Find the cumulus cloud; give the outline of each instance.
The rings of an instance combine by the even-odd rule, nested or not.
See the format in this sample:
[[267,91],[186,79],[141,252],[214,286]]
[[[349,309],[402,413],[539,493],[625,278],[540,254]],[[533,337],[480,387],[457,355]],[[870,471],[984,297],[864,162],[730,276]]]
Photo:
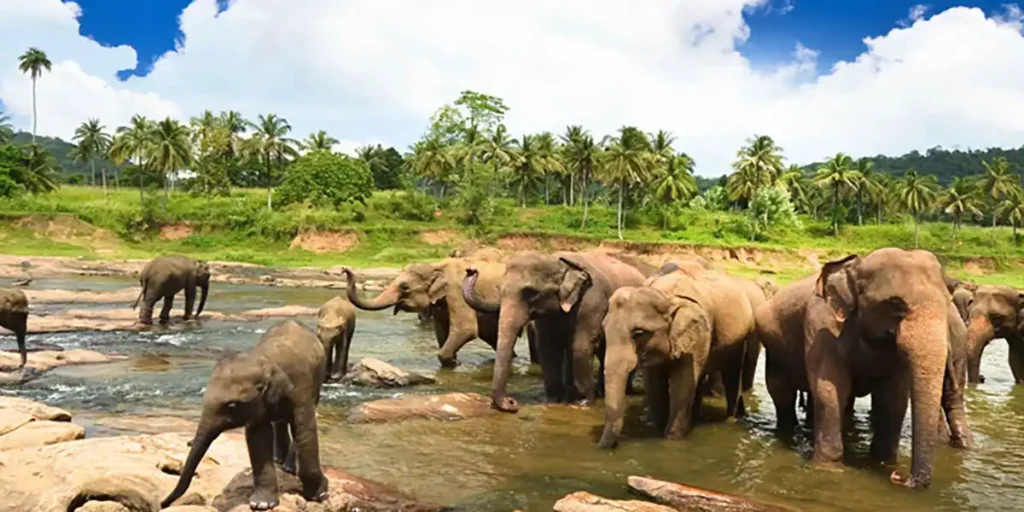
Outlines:
[[429,114],[467,88],[502,97],[511,108],[506,120],[513,132],[549,130],[561,133],[567,124],[582,124],[600,136],[627,124],[675,133],[678,148],[694,156],[700,175],[727,173],[734,154],[746,138],[758,132],[774,136],[792,161],[805,164],[842,150],[856,156],[899,153],[941,145],[967,147],[1018,146],[1024,138],[1024,73],[1012,64],[1024,59],[1019,9],[988,16],[979,9],[953,8],[924,17],[926,10],[910,11],[914,24],[882,34],[865,34],[865,52],[848,62],[840,62],[816,76],[818,52],[795,42],[791,60],[771,69],[753,65],[740,52],[750,32],[743,15],[768,6],[768,0],[678,0],[659,2],[584,0],[499,2],[383,0],[368,2],[356,0],[234,0],[228,10],[217,15],[216,0],[195,0],[180,16],[184,39],[177,50],[158,59],[149,75],[118,83],[112,74],[135,65],[136,55],[130,48],[105,48],[77,34],[76,7],[53,0],[0,0],[0,64],[0,98],[23,127],[31,110],[29,80],[16,72],[16,57],[32,44],[46,50],[55,62],[54,72],[40,80],[40,132],[66,137],[85,116],[99,116],[109,125],[124,123],[129,113],[183,118],[207,110],[235,109],[247,116],[272,112],[289,119],[297,139],[321,128],[351,147],[380,140],[404,149],[422,133]]

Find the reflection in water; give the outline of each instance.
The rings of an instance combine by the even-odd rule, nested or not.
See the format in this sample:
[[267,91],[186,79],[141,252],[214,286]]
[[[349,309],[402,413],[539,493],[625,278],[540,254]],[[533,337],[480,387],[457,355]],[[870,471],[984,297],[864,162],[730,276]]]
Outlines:
[[[350,406],[366,400],[394,396],[396,390],[377,390],[332,384],[325,386],[320,411],[323,460],[365,477],[393,484],[422,498],[474,511],[549,510],[554,501],[571,491],[586,490],[613,498],[626,498],[625,478],[634,473],[779,502],[804,510],[1009,510],[1018,507],[1024,481],[1024,386],[1014,386],[1006,361],[1006,343],[991,344],[981,367],[987,383],[968,391],[968,414],[978,448],[971,453],[939,448],[932,487],[923,493],[898,489],[887,482],[890,469],[878,466],[868,458],[870,398],[858,400],[856,418],[847,437],[846,469],[836,472],[814,469],[807,461],[812,448],[808,431],[799,432],[791,443],[774,437],[774,409],[763,383],[763,357],[745,420],[699,424],[686,441],[664,441],[639,420],[641,397],[635,397],[619,448],[611,453],[594,448],[603,419],[601,406],[585,411],[562,406],[530,405],[515,415],[502,414],[455,422],[413,421],[391,424],[349,425],[343,422]],[[140,333],[67,333],[34,335],[32,342],[131,354],[130,360],[106,365],[59,368],[16,391],[21,395],[79,411],[84,415],[146,412],[194,417],[206,382],[218,357],[250,347],[276,319],[245,322],[205,322],[200,329],[172,326],[169,330]],[[438,369],[434,334],[421,327],[415,315],[360,311],[351,358],[378,357],[410,370],[437,374],[438,384],[418,388],[413,392],[470,391],[488,393],[494,352],[480,341],[468,344],[459,356],[463,364],[454,371]],[[232,311],[295,304],[317,306],[338,291],[213,284],[208,306],[213,311]],[[536,369],[528,377],[523,344],[510,388],[525,403],[538,403],[542,393]],[[64,288],[115,289],[132,284],[129,280],[93,279],[84,286],[73,280],[35,281],[33,285]],[[900,468],[910,468],[909,412],[901,448]],[[724,417],[720,402],[711,401],[706,415]],[[91,427],[89,436],[118,433],[107,428]],[[298,319],[312,327],[313,318]]]

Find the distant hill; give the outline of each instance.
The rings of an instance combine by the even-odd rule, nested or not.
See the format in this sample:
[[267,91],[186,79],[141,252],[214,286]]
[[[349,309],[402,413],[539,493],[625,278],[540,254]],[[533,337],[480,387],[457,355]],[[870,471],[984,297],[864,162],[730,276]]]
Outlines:
[[[939,147],[929,149],[923,154],[915,150],[902,156],[894,157],[879,155],[870,158],[878,170],[900,177],[909,169],[913,168],[922,174],[934,174],[943,186],[948,186],[954,178],[981,173],[984,169],[982,163],[1001,156],[1009,160],[1011,171],[1019,174],[1024,172],[1024,146],[1016,149],[1008,149],[992,148],[984,150],[949,150]],[[804,172],[815,172],[824,162],[803,166]]]
[[[87,180],[92,171],[88,163],[75,161],[71,155],[72,150],[76,148],[74,144],[55,137],[37,136],[35,140],[52,154],[61,170],[62,181],[73,181],[78,179]],[[32,138],[30,133],[24,132],[16,132],[12,140],[16,144],[29,144]],[[117,167],[105,160],[97,159],[96,164],[96,171],[98,176],[104,165],[109,172]],[[71,178],[78,175],[82,178]]]

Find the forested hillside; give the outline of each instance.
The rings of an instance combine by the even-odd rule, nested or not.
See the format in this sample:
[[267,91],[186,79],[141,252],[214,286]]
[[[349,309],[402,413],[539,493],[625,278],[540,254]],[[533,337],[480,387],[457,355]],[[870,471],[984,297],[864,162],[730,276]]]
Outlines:
[[[916,150],[901,156],[892,156],[878,155],[867,159],[873,162],[876,169],[897,177],[901,176],[909,169],[914,168],[918,173],[934,175],[942,186],[948,186],[954,178],[980,174],[984,171],[983,161],[993,161],[996,157],[1003,157],[1008,161],[1012,172],[1021,173],[1024,169],[1024,146],[1016,149],[1008,149],[992,148],[984,150],[948,150],[937,146],[922,153]],[[802,167],[806,172],[816,172],[825,162],[818,162]]]
[[[54,158],[59,171],[60,180],[65,183],[87,183],[91,174],[91,169],[88,162],[75,160],[73,152],[75,148],[74,144],[55,137],[37,136],[36,142],[49,152]],[[99,173],[106,168],[108,175],[112,175],[112,170],[117,167],[107,159],[96,159],[96,172]],[[31,141],[31,134],[24,132],[16,132],[12,138],[12,142],[19,145],[28,145]]]

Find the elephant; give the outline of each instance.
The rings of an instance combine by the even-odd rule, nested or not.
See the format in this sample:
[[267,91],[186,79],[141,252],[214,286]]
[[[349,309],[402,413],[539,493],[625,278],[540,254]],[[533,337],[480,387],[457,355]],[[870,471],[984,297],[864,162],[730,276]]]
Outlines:
[[323,345],[326,359],[326,368],[325,381],[335,378],[341,378],[348,370],[348,359],[356,323],[356,309],[345,297],[337,296],[324,303],[318,311],[317,335]]
[[293,320],[287,320],[274,324],[251,350],[222,358],[216,365],[204,392],[201,418],[176,486],[160,505],[165,509],[183,495],[188,488],[199,464],[212,442],[224,431],[244,426],[254,485],[248,504],[252,510],[269,510],[278,506],[278,486],[274,462],[282,463],[285,471],[298,475],[302,485],[302,494],[307,500],[320,501],[326,498],[328,483],[320,464],[316,414],[322,383],[326,374],[326,356],[322,345],[314,333]]
[[24,367],[27,361],[26,337],[28,312],[28,302],[25,293],[20,290],[8,289],[0,289],[0,326],[10,330],[15,334],[20,358],[19,369]]
[[[474,264],[482,274],[481,281],[487,294],[493,293],[505,268],[494,253],[486,252],[479,257],[461,258],[447,258],[436,264],[415,263],[406,266],[385,288],[377,297],[367,300],[360,298],[356,288],[356,277],[351,269],[344,269],[348,281],[347,298],[359,309],[373,311],[392,307],[395,314],[401,311],[418,313],[421,321],[428,319],[432,321],[439,350],[438,359],[443,367],[451,368],[457,365],[457,353],[467,343],[475,338],[479,338],[493,348],[497,346],[498,319],[496,314],[475,311],[466,304],[459,287],[467,267]],[[527,326],[531,362],[538,362],[531,327]]]
[[508,260],[499,285],[498,300],[490,300],[476,290],[481,271],[473,267],[468,268],[462,284],[462,291],[467,303],[478,312],[497,314],[499,319],[497,352],[491,391],[492,405],[499,410],[513,413],[519,410],[517,402],[506,394],[516,334],[529,322],[535,322],[536,347],[539,354],[546,399],[551,402],[575,402],[585,406],[591,405],[596,397],[592,362],[596,351],[601,363],[599,378],[603,380],[603,360],[604,338],[601,323],[608,309],[608,301],[614,291],[623,286],[640,286],[644,280],[643,274],[636,268],[606,252],[592,250],[581,252],[557,252],[549,255],[531,250],[516,254]]
[[984,377],[980,373],[980,363],[984,350],[993,339],[1000,338],[1006,339],[1009,349],[1008,362],[1016,384],[1024,384],[1024,311],[1024,294],[1007,286],[995,285],[985,285],[977,288],[967,305],[968,329],[968,383],[984,383]]
[[153,308],[157,301],[163,298],[163,305],[160,315],[160,322],[168,324],[174,296],[184,289],[185,295],[185,307],[183,320],[191,320],[197,285],[202,292],[196,316],[200,315],[205,305],[209,289],[210,271],[207,262],[190,258],[182,255],[163,255],[153,259],[142,269],[139,278],[142,289],[139,296],[131,308],[135,309],[142,300],[138,321],[142,324],[151,325]]
[[650,417],[667,438],[679,439],[687,436],[698,413],[702,396],[697,386],[704,375],[720,373],[724,382],[727,408],[730,415],[743,416],[744,410],[741,391],[747,360],[752,358],[751,375],[756,364],[760,346],[756,337],[754,310],[766,301],[764,293],[757,283],[717,272],[705,272],[696,277],[670,264],[658,275],[649,277],[643,287],[620,287],[611,296],[603,327],[606,342],[605,361],[605,425],[598,447],[611,448],[617,445],[626,406],[624,386],[627,373],[639,364],[644,368],[645,396]]
[[795,427],[796,392],[808,390],[813,404],[814,462],[837,465],[843,459],[842,417],[854,398],[872,394],[872,457],[894,463],[909,398],[913,420],[911,473],[908,477],[894,471],[890,478],[893,483],[912,488],[929,486],[936,441],[949,422],[954,447],[969,447],[972,442],[964,411],[963,385],[965,328],[943,283],[940,264],[932,252],[882,248],[862,257],[854,255],[826,263],[820,272],[785,287],[756,311],[756,327],[766,350],[766,384],[776,408],[780,432]]

